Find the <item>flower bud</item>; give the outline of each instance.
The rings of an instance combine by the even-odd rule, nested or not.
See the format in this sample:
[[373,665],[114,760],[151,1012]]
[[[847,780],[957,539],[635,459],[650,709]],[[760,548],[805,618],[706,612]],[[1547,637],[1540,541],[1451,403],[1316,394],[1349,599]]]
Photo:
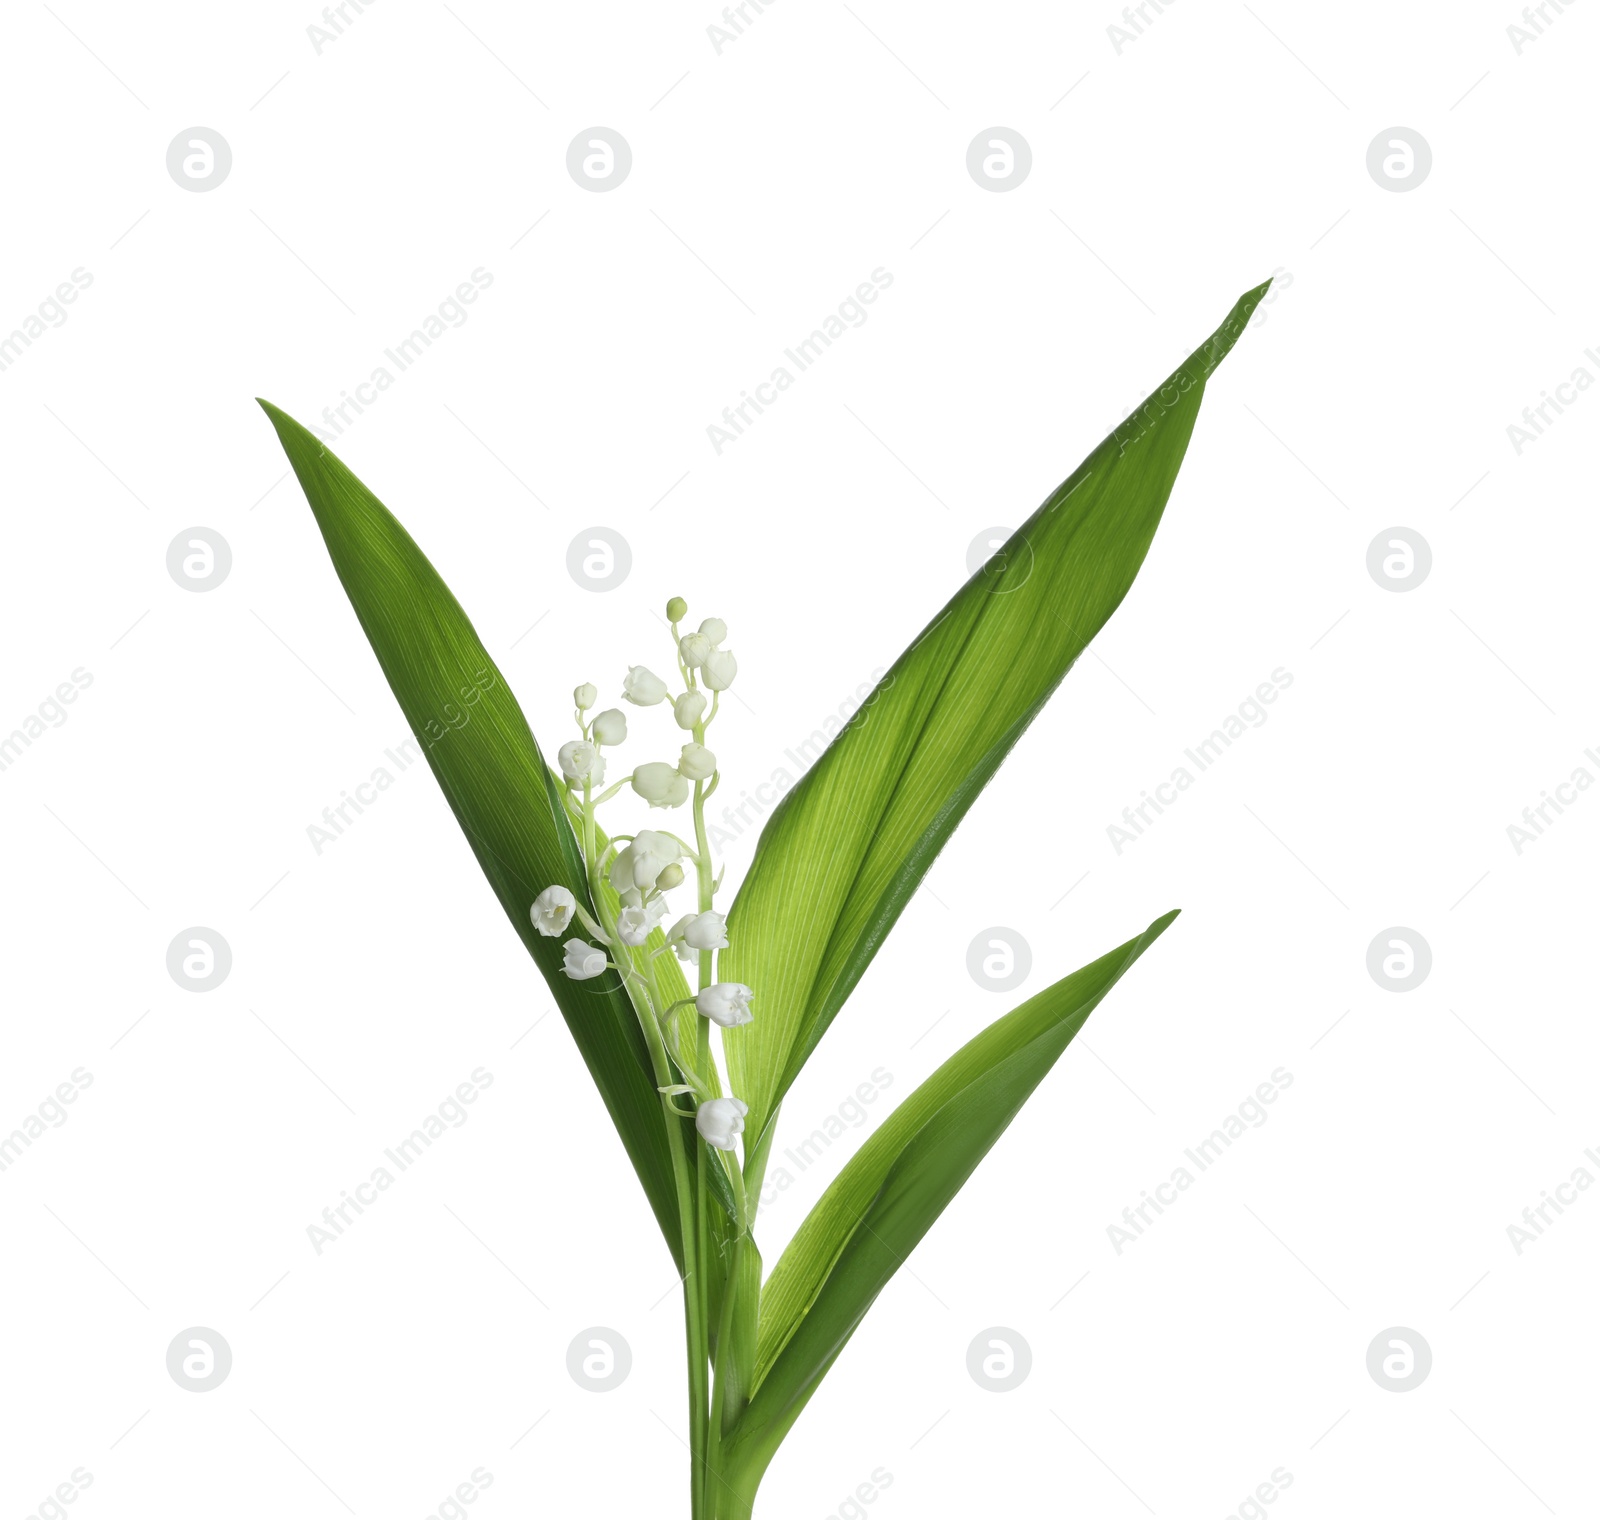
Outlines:
[[623,696],[636,705],[654,705],[662,701],[667,695],[666,683],[644,666],[634,666],[629,669],[623,684]]
[[735,1027],[751,1022],[752,1017],[749,1006],[753,993],[750,987],[737,983],[716,983],[698,993],[694,1000],[698,1012],[722,1028]]
[[692,670],[699,669],[712,650],[710,641],[698,633],[690,633],[682,637],[679,642],[679,653],[685,665]]
[[684,871],[678,863],[674,862],[663,869],[656,878],[655,886],[658,891],[669,891],[681,885],[685,878]]
[[530,915],[532,924],[541,935],[554,938],[568,927],[575,912],[576,904],[573,894],[567,888],[553,884],[540,893],[532,905]]
[[690,743],[682,747],[681,756],[677,769],[681,775],[692,781],[702,781],[708,779],[715,771],[717,767],[716,755],[704,746],[697,743]]
[[744,1130],[744,1118],[748,1111],[748,1105],[734,1097],[707,1100],[698,1107],[695,1118],[696,1130],[707,1144],[717,1149],[728,1151],[735,1149],[736,1139]]
[[591,683],[584,683],[574,688],[573,697],[576,707],[581,710],[587,710],[593,707],[598,697],[597,688]]
[[698,632],[707,639],[713,647],[718,646],[727,636],[727,625],[723,620],[716,618],[711,618],[703,621]]
[[592,733],[595,741],[600,744],[615,745],[624,742],[627,735],[625,714],[617,709],[609,709],[597,715],[592,724]]
[[728,689],[731,685],[737,672],[737,665],[734,655],[729,651],[713,649],[703,659],[703,675],[706,685],[711,689],[718,692]]
[[687,603],[680,597],[672,597],[666,605],[666,615],[670,623],[680,622],[687,614]]
[[563,948],[565,953],[562,971],[572,980],[588,980],[603,974],[606,968],[606,956],[602,950],[580,939],[574,938],[566,941]]
[[688,798],[688,782],[673,767],[663,762],[651,762],[635,768],[631,779],[634,791],[653,807],[674,807],[682,805]]
[[685,730],[692,730],[700,720],[707,706],[707,700],[703,692],[697,690],[683,693],[674,702],[674,718],[679,727]]
[[575,740],[562,745],[558,752],[558,761],[563,774],[570,782],[579,783],[586,781],[595,784],[603,783],[605,762],[595,745],[587,741]]

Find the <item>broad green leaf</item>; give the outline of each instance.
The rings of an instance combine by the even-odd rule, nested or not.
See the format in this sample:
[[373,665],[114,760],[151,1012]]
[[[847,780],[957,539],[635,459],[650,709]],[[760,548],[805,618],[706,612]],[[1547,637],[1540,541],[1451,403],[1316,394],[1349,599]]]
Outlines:
[[[395,517],[315,436],[274,406],[262,400],[318,523],[337,573],[384,674],[488,880],[555,997],[645,1189],[680,1273],[683,1269],[677,1202],[667,1135],[645,1044],[632,1007],[614,976],[576,983],[561,973],[562,941],[537,934],[529,919],[532,900],[546,885],[563,884],[593,911],[577,841],[564,816],[558,788],[510,688],[447,586]],[[439,945],[436,953],[459,956],[459,947]]]
[[718,974],[755,988],[757,1017],[725,1035],[731,1090],[751,1107],[746,1131],[760,1137],[796,1074],[832,1021],[954,828],[1077,657],[1122,601],[1145,557],[1185,453],[1207,379],[1230,349],[1268,287],[1264,284],[1242,296],[1220,328],[1053,493],[902,654],[860,710],[769,819],[729,919],[730,950],[723,952]]
[[878,1295],[1009,1124],[1106,993],[1178,915],[1174,911],[1156,920],[1141,934],[1030,999],[980,1033],[939,1068],[887,1117],[825,1192],[781,1256],[762,1295],[754,1394],[725,1453],[735,1486],[752,1492],[770,1457]]

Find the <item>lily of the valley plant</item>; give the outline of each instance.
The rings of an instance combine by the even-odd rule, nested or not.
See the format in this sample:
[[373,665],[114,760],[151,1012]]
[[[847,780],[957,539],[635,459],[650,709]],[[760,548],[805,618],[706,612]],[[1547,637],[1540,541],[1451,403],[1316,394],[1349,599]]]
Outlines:
[[[785,1093],[840,1011],[947,838],[1079,654],[1122,601],[1144,560],[1183,458],[1207,382],[1265,293],[1265,284],[1242,297],[1221,327],[1094,451],[914,638],[865,705],[768,819],[744,883],[724,913],[704,809],[721,780],[711,726],[738,667],[718,617],[687,625],[684,600],[669,601],[673,682],[640,664],[611,676],[606,706],[595,684],[574,691],[576,736],[558,743],[551,767],[503,678],[445,584],[395,518],[313,435],[264,401],[365,633],[490,884],[553,992],[640,1179],[682,1283],[687,1330],[691,1513],[695,1520],[745,1520],[772,1457],[873,1303],[1114,983],[1170,924],[1175,912],[1026,1001],[957,1051],[878,1125],[819,1201],[765,1278],[754,1216]],[[611,833],[601,811],[626,792],[648,805],[650,826]],[[632,726],[657,755],[622,773],[616,757]]]

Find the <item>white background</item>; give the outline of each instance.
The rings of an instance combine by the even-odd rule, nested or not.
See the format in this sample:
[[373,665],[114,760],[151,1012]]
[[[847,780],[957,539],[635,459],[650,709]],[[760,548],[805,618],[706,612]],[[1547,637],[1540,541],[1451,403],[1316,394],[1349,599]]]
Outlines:
[[[23,1516],[83,1466],[74,1516],[428,1516],[477,1467],[493,1474],[472,1515],[686,1513],[681,1334],[670,1260],[568,1036],[421,765],[318,854],[306,830],[406,734],[254,395],[313,422],[478,267],[494,279],[476,304],[334,445],[432,555],[552,748],[574,683],[671,660],[658,612],[670,594],[728,621],[743,673],[715,736],[729,797],[773,775],[961,583],[975,536],[1018,521],[1259,280],[1278,272],[1277,296],[1213,380],[1166,519],[1134,591],[962,827],[788,1100],[780,1146],[815,1128],[880,1066],[891,1088],[758,1227],[768,1262],[884,1110],[982,1025],[1176,905],[1185,915],[1111,998],[872,1312],[768,1473],[766,1516],[1232,1515],[1278,1467],[1273,1516],[1586,1514],[1593,1501],[1596,1195],[1587,1193],[1518,1256],[1506,1229],[1600,1147],[1592,984],[1593,792],[1517,855],[1505,830],[1600,745],[1591,667],[1594,395],[1517,453],[1506,427],[1592,357],[1594,11],[1571,7],[1517,52],[1512,4],[1312,7],[1185,0],[1116,48],[1107,5],[970,7],[782,0],[717,51],[710,3],[560,7],[380,0],[317,52],[311,4],[58,4],[8,12],[2,331],[20,325],[78,267],[94,282],[0,377],[7,506],[0,732],[19,726],[80,666],[93,682],[0,776],[7,951],[0,1133],[82,1066],[94,1082],[0,1178],[3,1514]],[[494,1076],[464,1124],[319,1256],[306,1230],[478,1066]],[[719,455],[705,429],[878,267],[894,276],[868,319]],[[1294,677],[1266,720],[1120,855],[1106,829],[1280,666]],[[1269,1116],[1121,1255],[1106,1231],[1278,1066],[1294,1077]],[[628,139],[632,174],[611,193],[586,193],[566,172],[568,142],[597,123]],[[167,1376],[167,1343],[191,1325],[219,1331],[235,1358],[221,1388],[195,1395]],[[606,1396],[573,1384],[565,1348],[590,1325],[628,1340],[633,1373]],[[998,924],[1031,944],[1029,980],[1000,996],[967,976],[967,945]],[[168,942],[198,924],[228,940],[232,974],[203,996],[168,977]],[[1026,182],[989,194],[966,171],[967,144],[998,123],[1032,145]],[[632,546],[627,582],[597,595],[568,576],[567,545],[598,524]],[[196,595],[167,574],[168,543],[199,524],[232,546],[227,581]],[[1392,925],[1427,939],[1432,974],[1401,996],[1368,975],[1367,945]],[[1368,575],[1368,543],[1399,524],[1432,546],[1428,580],[1398,595]],[[1029,1343],[1032,1375],[1006,1395],[968,1377],[968,1343],[996,1325]],[[232,172],[205,194],[168,177],[167,144],[197,124],[227,139]],[[1368,1376],[1368,1343],[1396,1325],[1432,1346],[1431,1376],[1403,1395]],[[1428,179],[1394,194],[1368,175],[1368,143],[1398,124],[1432,145]],[[635,715],[632,760],[676,753],[661,711]],[[893,1475],[866,1510],[844,1503],[879,1468]],[[727,849],[731,885],[749,863],[754,825]]]

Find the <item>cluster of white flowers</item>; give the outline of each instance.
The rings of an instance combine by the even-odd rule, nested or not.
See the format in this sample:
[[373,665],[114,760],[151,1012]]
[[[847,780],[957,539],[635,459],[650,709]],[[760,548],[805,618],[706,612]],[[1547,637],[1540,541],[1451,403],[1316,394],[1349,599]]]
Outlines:
[[[734,655],[721,647],[729,633],[722,619],[707,619],[693,632],[678,631],[688,607],[677,597],[667,605],[683,690],[674,696],[666,681],[644,666],[631,666],[621,684],[624,701],[645,708],[669,702],[677,727],[690,736],[675,764],[658,760],[641,764],[605,791],[606,751],[626,741],[629,721],[620,707],[589,715],[600,698],[595,685],[582,684],[573,692],[580,737],[562,745],[557,756],[569,817],[583,852],[593,917],[566,886],[550,885],[531,904],[531,922],[540,935],[560,938],[577,922],[590,937],[565,939],[563,973],[574,980],[590,980],[615,968],[631,997],[653,1053],[671,1059],[662,1093],[694,1095],[696,1129],[709,1147],[732,1152],[743,1129],[747,1106],[736,1098],[716,1096],[704,1038],[695,1053],[676,1048],[671,1015],[688,1003],[708,1021],[726,1029],[751,1022],[752,989],[740,983],[713,981],[712,955],[729,947],[725,917],[708,906],[716,889],[704,820],[704,803],[720,782],[716,755],[704,744],[705,732],[738,671]],[[675,809],[692,801],[696,848],[670,832],[645,829],[601,843],[594,810],[628,785],[652,808]],[[695,996],[663,1005],[654,960],[670,949],[684,962],[699,964],[701,986]],[[700,909],[679,916],[653,950],[648,943],[668,915],[665,894],[685,884],[685,861],[695,873]],[[616,895],[615,908],[600,887],[604,881]]]

